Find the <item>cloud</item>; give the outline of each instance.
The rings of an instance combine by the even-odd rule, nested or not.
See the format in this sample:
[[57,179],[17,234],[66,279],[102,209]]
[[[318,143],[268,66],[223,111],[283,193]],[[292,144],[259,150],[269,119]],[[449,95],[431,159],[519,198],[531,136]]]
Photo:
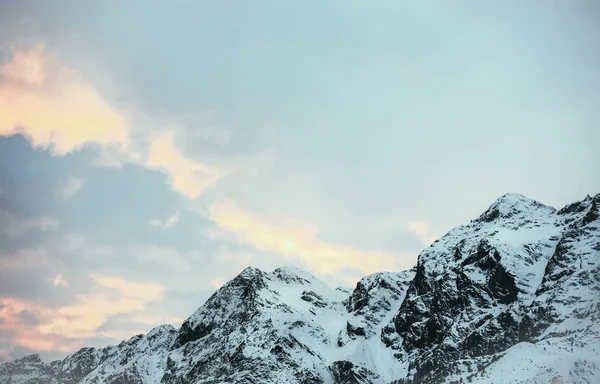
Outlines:
[[[92,275],[93,289],[89,294],[77,296],[76,303],[59,307],[50,307],[39,302],[8,298],[0,298],[0,330],[9,335],[8,340],[0,340],[4,344],[22,347],[37,351],[55,351],[70,352],[82,346],[86,339],[102,337],[121,339],[131,337],[130,331],[124,333],[114,329],[102,330],[102,325],[113,316],[129,314],[138,319],[170,320],[180,322],[178,318],[158,313],[146,313],[148,305],[162,299],[165,289],[162,285],[151,283],[133,283],[116,276],[102,275]],[[28,324],[23,321],[23,316],[37,320]],[[146,320],[143,324],[156,324]]]
[[394,257],[380,252],[363,250],[341,245],[334,244],[323,241],[318,238],[318,228],[313,225],[290,220],[267,219],[240,209],[235,203],[230,201],[213,204],[210,208],[210,216],[221,228],[234,234],[241,240],[250,244],[261,250],[274,252],[286,257],[299,259],[306,264],[308,268],[321,275],[327,275],[340,272],[344,268],[355,268],[366,274],[384,270],[397,270],[397,261]]
[[84,184],[85,180],[83,179],[72,177],[68,177],[62,185],[58,188],[57,192],[58,196],[65,200],[67,200],[74,196],[81,188]]
[[27,52],[13,51],[12,54],[13,58],[1,68],[0,73],[4,78],[17,82],[39,86],[41,86],[46,78],[45,64],[41,59],[44,55],[44,48],[38,44]]
[[216,289],[218,289],[222,287],[226,282],[223,278],[219,277],[216,277],[210,281],[211,285]]
[[60,224],[54,219],[47,217],[43,217],[28,219],[20,218],[13,214],[4,210],[0,210],[0,232],[11,237],[15,237],[20,236],[26,233],[31,229],[35,229],[46,232],[58,230]]
[[[38,303],[9,298],[0,298],[0,333],[0,341],[2,341],[2,345],[7,345],[12,349],[16,347],[22,347],[33,350],[40,351],[55,351],[67,352],[72,350],[81,346],[81,341],[75,341],[65,337],[64,339],[55,335],[43,335],[36,328],[43,323],[44,319],[51,315],[51,311],[45,308]],[[22,312],[27,312],[33,315],[37,320],[38,324],[34,326],[25,324],[22,320]],[[10,356],[10,351],[4,351],[5,355]]]
[[22,51],[12,48],[12,58],[0,68],[0,135],[7,136],[20,132],[26,135],[34,146],[49,149],[55,154],[62,155],[81,148],[88,143],[127,146],[129,141],[126,115],[109,105],[92,85],[84,80],[74,71],[62,65],[56,57],[48,53],[43,45],[36,45],[28,50]]
[[58,273],[54,278],[51,283],[55,286],[62,286],[66,288],[70,287],[69,286],[68,282],[64,279],[61,273]]
[[[135,114],[130,111],[120,110],[112,106],[95,87],[74,70],[63,65],[56,56],[48,52],[43,45],[37,45],[27,50],[11,49],[11,58],[0,67],[0,136],[23,135],[36,147],[47,149],[54,155],[60,156],[82,149],[87,143],[100,147],[99,156],[94,165],[107,166],[120,166],[124,163],[132,163],[165,173],[172,189],[194,199],[207,188],[215,185],[222,175],[218,167],[193,160],[179,151],[174,142],[175,131],[169,129],[159,133],[149,142],[150,129],[133,132],[132,127]],[[81,186],[81,180],[70,178],[61,193],[64,198],[72,196]],[[147,159],[141,154],[147,152]]]
[[173,316],[169,316],[167,315],[163,316],[151,315],[135,315],[131,320],[137,324],[142,324],[151,326],[155,326],[157,324],[181,324],[185,319]]
[[165,172],[169,178],[168,182],[173,189],[191,198],[195,198],[199,195],[207,188],[215,185],[218,180],[221,176],[220,170],[216,167],[196,161],[186,157],[176,149],[174,142],[175,135],[173,131],[164,131],[155,137],[151,144],[148,157],[145,163],[146,166]]
[[150,221],[150,225],[157,227],[168,228],[173,226],[179,222],[179,212],[177,211],[170,216],[163,220],[158,219],[154,219]]
[[139,245],[131,248],[130,252],[136,256],[136,261],[147,264],[148,263],[159,265],[163,272],[168,271],[175,271],[179,273],[189,271],[193,269],[192,262],[194,261],[195,255],[191,254],[182,254],[174,249],[159,246],[152,244],[145,245]]
[[[182,252],[175,248],[135,242],[121,247],[107,246],[80,235],[57,233],[49,243],[33,249],[23,249],[10,253],[0,252],[0,307],[7,304],[17,312],[0,312],[0,354],[13,358],[38,351],[45,358],[60,358],[85,345],[103,346],[116,343],[134,334],[147,332],[152,326],[167,323],[180,326],[183,318],[193,312],[214,290],[210,282],[216,276],[233,277],[240,269],[232,260],[215,256],[210,247],[191,252]],[[39,325],[24,327],[17,316],[21,310],[31,311],[39,321]],[[198,235],[200,245],[204,242]]]
[[124,296],[145,301],[150,301],[157,298],[161,298],[165,288],[162,285],[150,283],[131,283],[121,278],[112,276],[100,275],[91,275],[91,277],[100,287],[107,288],[115,292],[123,294]]
[[418,236],[423,243],[428,246],[432,244],[436,239],[436,237],[430,234],[430,227],[428,223],[422,222],[409,222],[409,228],[414,234]]
[[33,267],[38,267],[47,264],[48,260],[48,253],[44,249],[38,248],[33,250],[27,249],[23,249],[11,257],[4,253],[0,253],[0,267],[5,270],[12,269],[21,269]]
[[26,310],[19,312],[19,317],[20,317],[24,325],[29,326],[34,326],[39,324],[39,320],[36,315],[32,312]]

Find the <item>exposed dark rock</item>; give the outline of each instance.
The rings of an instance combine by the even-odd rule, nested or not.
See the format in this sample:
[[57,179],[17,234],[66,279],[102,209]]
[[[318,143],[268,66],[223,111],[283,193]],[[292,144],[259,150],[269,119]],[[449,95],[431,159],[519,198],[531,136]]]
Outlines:
[[[176,330],[170,326],[158,326],[146,335],[137,335],[117,345],[100,349],[84,348],[63,360],[46,364],[36,354],[0,365],[0,384],[145,384],[159,380],[164,384],[278,383],[385,383],[390,381],[389,361],[376,359],[357,360],[361,353],[395,359],[409,367],[406,375],[393,380],[393,384],[455,383],[487,380],[490,369],[520,341],[537,345],[551,341],[569,350],[586,348],[586,340],[599,338],[600,304],[595,300],[600,294],[600,224],[598,207],[600,194],[567,206],[559,211],[515,194],[507,194],[498,200],[479,218],[446,234],[420,254],[415,268],[405,272],[382,272],[363,277],[352,291],[327,289],[311,275],[290,267],[280,268],[269,274],[249,267],[214,294]],[[600,370],[590,360],[576,359],[570,372],[559,372],[573,382],[589,382]],[[332,364],[327,360],[333,350],[341,359]],[[549,365],[546,372],[554,373],[559,368]],[[390,349],[372,351],[368,348]]]
[[362,336],[364,337],[366,335],[365,330],[363,327],[356,326],[352,325],[349,321],[347,324],[346,329],[349,336]]
[[335,384],[369,384],[380,377],[376,374],[363,367],[356,365],[349,361],[345,360],[343,361],[337,361],[332,364],[331,369],[334,379]]

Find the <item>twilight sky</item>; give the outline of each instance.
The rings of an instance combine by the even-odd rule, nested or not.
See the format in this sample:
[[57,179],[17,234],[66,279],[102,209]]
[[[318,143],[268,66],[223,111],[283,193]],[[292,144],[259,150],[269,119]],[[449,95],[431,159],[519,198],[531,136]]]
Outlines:
[[268,270],[287,264],[307,269],[332,285],[353,285],[360,276],[377,271],[410,269],[422,248],[452,228],[476,217],[504,192],[517,192],[558,207],[600,191],[600,3],[594,0],[533,2],[516,1],[379,1],[331,0],[310,2],[276,1],[0,1],[0,361],[38,352],[45,359],[60,358],[84,345],[105,346],[167,322],[177,326],[217,288],[249,265]]

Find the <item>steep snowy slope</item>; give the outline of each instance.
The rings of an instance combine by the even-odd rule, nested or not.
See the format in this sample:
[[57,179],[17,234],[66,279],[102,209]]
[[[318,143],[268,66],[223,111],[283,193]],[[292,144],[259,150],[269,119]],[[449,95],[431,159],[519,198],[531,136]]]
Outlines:
[[421,383],[550,383],[554,377],[564,383],[600,383],[600,194],[567,206],[559,211],[517,194],[506,194],[478,218],[452,230],[421,253],[416,266],[409,271],[376,273],[362,279],[351,292],[331,288],[307,272],[285,266],[268,273],[249,267],[215,293],[177,329],[170,326],[158,326],[146,335],[138,335],[118,345],[101,349],[85,348],[61,361],[42,363],[36,354],[0,366],[0,383],[98,384],[197,383]]
[[[396,350],[399,359],[410,361],[409,375],[402,382],[438,382],[472,376],[471,372],[485,371],[492,360],[501,358],[503,351],[507,351],[506,361],[519,355],[525,346],[512,347],[521,342],[535,343],[575,332],[583,332],[586,336],[580,338],[583,350],[591,350],[598,339],[598,324],[600,268],[600,231],[597,211],[600,195],[569,206],[559,211],[517,194],[507,194],[500,198],[481,216],[467,225],[455,228],[422,252],[418,260],[415,277],[408,290],[406,298],[392,324],[385,328],[384,342]],[[585,360],[596,376],[600,367],[597,356],[588,353],[589,360]],[[521,380],[532,382],[537,379],[537,371],[532,369],[522,373]],[[492,382],[511,382],[505,374],[493,378]],[[496,360],[489,368],[498,367],[506,362]],[[556,372],[559,365],[543,365]],[[558,376],[567,374],[555,372]]]
[[[391,352],[382,355],[379,343],[370,343],[360,325],[367,321],[362,313],[355,315],[343,302],[348,294],[330,288],[308,273],[294,268],[280,268],[269,274],[248,267],[235,279],[226,285],[184,323],[174,347],[180,350],[170,356],[165,383],[200,379],[204,382],[233,382],[324,383],[339,382],[341,376],[364,376],[368,382],[387,382],[395,372],[386,373],[380,365],[385,362],[394,362]],[[368,292],[354,293],[355,297],[360,297],[365,307],[376,309],[384,303],[397,311],[411,276],[409,272],[368,277],[362,280],[377,285],[381,281],[387,282],[393,290],[378,290],[372,295]],[[365,355],[382,357],[374,361],[366,361]],[[371,323],[370,331],[376,334],[377,324]],[[368,310],[372,314],[378,310]]]
[[84,349],[60,362],[43,364],[36,355],[0,366],[0,383],[35,383],[297,383],[387,383],[402,372],[403,366],[394,359],[392,351],[384,348],[377,336],[381,327],[398,310],[413,272],[379,273],[363,278],[351,294],[339,289],[332,289],[307,272],[287,266],[268,273],[248,267],[234,279],[223,286],[177,330],[169,326],[159,326],[146,335],[138,335],[119,345],[98,350],[92,348]]

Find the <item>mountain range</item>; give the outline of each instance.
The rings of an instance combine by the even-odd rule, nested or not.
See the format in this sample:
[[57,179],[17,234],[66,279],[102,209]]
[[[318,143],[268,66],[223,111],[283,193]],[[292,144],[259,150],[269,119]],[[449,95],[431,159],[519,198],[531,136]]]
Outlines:
[[0,384],[144,384],[305,383],[309,384],[534,383],[600,383],[600,193],[568,205],[558,210],[518,194],[510,193],[502,196],[477,218],[453,229],[422,251],[413,269],[399,272],[380,272],[362,278],[352,290],[330,287],[309,273],[292,267],[284,267],[268,272],[249,267],[219,289],[177,329],[169,325],[162,325],[115,345],[99,349],[84,348],[62,360],[46,363],[36,354],[0,365]]

